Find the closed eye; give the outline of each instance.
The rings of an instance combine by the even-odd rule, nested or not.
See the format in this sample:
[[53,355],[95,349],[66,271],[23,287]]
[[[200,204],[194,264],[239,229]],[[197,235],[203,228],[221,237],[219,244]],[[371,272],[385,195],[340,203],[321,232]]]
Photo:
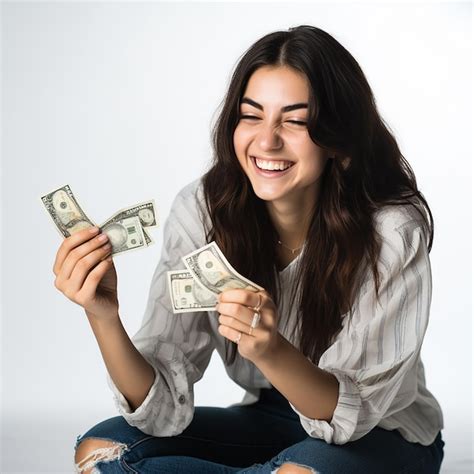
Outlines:
[[[253,119],[260,120],[259,117],[252,116],[246,115],[241,115],[240,114],[239,119]],[[292,123],[299,125],[306,126],[307,124],[307,122],[301,121],[292,120],[288,120],[287,122]]]

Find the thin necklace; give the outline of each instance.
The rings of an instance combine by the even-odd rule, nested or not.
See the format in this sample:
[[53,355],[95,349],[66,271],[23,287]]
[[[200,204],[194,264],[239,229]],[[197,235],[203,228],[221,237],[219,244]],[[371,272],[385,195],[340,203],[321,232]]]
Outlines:
[[293,255],[294,255],[296,251],[301,249],[303,246],[303,245],[294,249],[291,248],[282,243],[281,240],[278,239],[278,243],[287,249],[291,251]]

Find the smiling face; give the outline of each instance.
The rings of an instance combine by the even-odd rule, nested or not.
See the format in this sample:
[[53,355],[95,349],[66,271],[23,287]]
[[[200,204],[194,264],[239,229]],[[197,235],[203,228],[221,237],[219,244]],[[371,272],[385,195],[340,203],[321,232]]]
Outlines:
[[[328,152],[315,144],[311,139],[307,129],[309,85],[304,75],[288,67],[271,67],[265,66],[256,70],[250,78],[240,104],[240,118],[233,137],[235,153],[243,170],[248,177],[257,196],[265,201],[280,202],[290,201],[296,204],[309,200],[313,202],[316,198],[320,179],[328,158]],[[263,171],[262,168],[271,169],[278,168],[285,171]]]

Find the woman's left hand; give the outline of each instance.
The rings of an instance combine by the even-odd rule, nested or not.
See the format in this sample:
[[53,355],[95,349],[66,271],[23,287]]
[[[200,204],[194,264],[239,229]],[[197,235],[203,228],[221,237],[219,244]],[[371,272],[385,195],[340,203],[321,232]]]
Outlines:
[[[238,350],[241,356],[254,362],[269,356],[277,349],[280,339],[280,335],[278,331],[278,315],[276,306],[268,293],[264,290],[258,292],[242,289],[231,289],[220,293],[216,310],[220,314],[218,319],[220,324],[218,329],[219,333],[233,342],[236,342],[237,337],[241,334],[238,344]],[[251,324],[254,317],[255,309],[260,301],[260,319],[256,328],[251,330]]]

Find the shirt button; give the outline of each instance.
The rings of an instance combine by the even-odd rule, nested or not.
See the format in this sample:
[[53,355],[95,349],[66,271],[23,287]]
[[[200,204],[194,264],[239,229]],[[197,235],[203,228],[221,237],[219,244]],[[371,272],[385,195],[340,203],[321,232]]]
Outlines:
[[184,395],[180,395],[178,399],[178,400],[180,404],[184,404],[186,399],[185,400],[185,396]]

